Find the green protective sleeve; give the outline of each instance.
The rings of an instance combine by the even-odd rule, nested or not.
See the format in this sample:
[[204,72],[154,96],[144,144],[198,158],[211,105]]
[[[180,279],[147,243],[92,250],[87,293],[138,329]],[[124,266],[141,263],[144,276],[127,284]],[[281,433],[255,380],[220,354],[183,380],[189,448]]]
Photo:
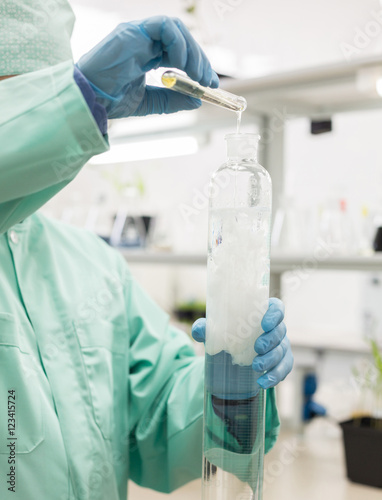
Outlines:
[[204,359],[195,356],[192,342],[185,333],[170,326],[168,317],[145,293],[136,282],[132,282],[129,287],[128,302],[130,341],[129,414],[130,432],[130,479],[142,486],[164,492],[169,492],[196,478],[201,477],[202,457],[203,394]]
[[73,62],[67,61],[42,70],[0,81],[0,141],[1,147],[0,170],[0,233],[4,232],[33,213],[70,182],[91,157],[108,149],[107,140],[102,135],[73,77]]
[[[196,357],[191,340],[182,332],[168,325],[168,317],[145,293],[134,280],[130,284],[128,308],[130,322],[129,329],[132,333],[130,349],[130,378],[129,382],[130,412],[130,478],[141,486],[165,492],[169,492],[196,478],[202,477],[202,455],[204,376],[204,358]],[[280,424],[275,401],[275,391],[271,388],[266,393],[265,449],[268,452],[277,438]],[[222,438],[231,439],[228,433]]]
[[266,390],[265,422],[265,453],[268,453],[273,447],[277,440],[280,430],[280,426],[281,426],[278,412],[276,402],[276,393],[275,388]]

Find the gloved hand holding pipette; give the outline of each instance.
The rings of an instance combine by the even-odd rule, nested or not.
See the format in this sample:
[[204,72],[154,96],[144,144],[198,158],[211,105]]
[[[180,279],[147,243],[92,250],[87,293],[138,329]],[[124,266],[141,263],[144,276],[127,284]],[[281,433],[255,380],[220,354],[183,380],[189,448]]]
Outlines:
[[121,24],[103,40],[77,62],[77,66],[87,79],[95,92],[99,103],[106,107],[109,118],[118,118],[130,116],[140,116],[157,113],[171,113],[181,110],[195,109],[201,105],[201,100],[170,90],[146,85],[145,78],[148,71],[161,67],[174,67],[184,71],[194,80],[204,86],[218,87],[219,81],[206,56],[180,19],[157,16],[144,20]]
[[[240,397],[252,397],[258,390],[256,386],[256,374],[252,379],[254,383],[253,387],[248,387],[250,378],[242,376],[243,369],[247,371],[253,370],[258,373],[263,373],[257,380],[257,384],[265,390],[275,386],[291,372],[293,365],[293,356],[289,340],[286,335],[286,327],[284,323],[284,304],[278,298],[270,298],[269,307],[261,323],[264,333],[256,341],[254,347],[254,360],[251,366],[232,365],[231,356],[225,352],[214,355],[220,358],[221,376],[217,373],[211,374],[206,373],[206,382],[213,387],[213,393],[220,397],[237,399],[234,395],[237,391],[238,386],[240,386]],[[193,338],[199,342],[205,342],[205,334],[206,320],[202,318],[194,323],[192,330]],[[222,374],[227,371],[226,366],[229,366],[229,373],[232,380],[232,391]]]

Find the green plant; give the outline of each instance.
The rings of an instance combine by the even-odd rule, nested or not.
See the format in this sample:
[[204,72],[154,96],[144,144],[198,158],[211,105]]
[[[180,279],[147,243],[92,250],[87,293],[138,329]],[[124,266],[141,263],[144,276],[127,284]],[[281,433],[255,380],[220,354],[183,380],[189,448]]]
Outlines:
[[177,304],[174,310],[175,315],[183,322],[191,324],[196,320],[201,317],[205,317],[205,310],[206,306],[205,302],[194,300],[196,301],[185,302]]
[[[375,340],[371,340],[370,342],[374,363],[375,371],[376,378],[375,376],[374,388],[375,398],[376,396],[377,408],[382,411],[382,350],[378,344]],[[382,419],[382,415],[378,415],[381,417]]]
[[206,307],[206,303],[201,301],[189,301],[191,302],[187,302],[179,303],[176,307],[176,309],[180,311],[204,311]]
[[369,416],[376,418],[375,424],[377,428],[382,428],[382,350],[375,339],[370,339],[369,342],[373,361],[363,360],[361,364],[353,368],[354,379],[360,390],[362,398],[366,398],[368,392],[372,397],[373,414]]
[[195,14],[197,7],[197,0],[186,0],[186,2],[185,11],[189,14]]
[[141,197],[145,194],[145,187],[143,179],[139,174],[136,174],[134,180],[126,181],[122,181],[123,173],[120,166],[118,166],[113,169],[102,171],[100,175],[110,182],[117,194],[121,194],[130,188],[134,188]]

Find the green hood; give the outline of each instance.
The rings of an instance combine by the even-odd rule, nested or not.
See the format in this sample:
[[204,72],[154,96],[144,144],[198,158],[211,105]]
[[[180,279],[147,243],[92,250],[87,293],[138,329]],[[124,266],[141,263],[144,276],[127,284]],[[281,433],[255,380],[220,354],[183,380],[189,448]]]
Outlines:
[[72,10],[67,0],[1,0],[0,5],[0,76],[27,73],[51,66],[72,58],[70,43],[75,18]]

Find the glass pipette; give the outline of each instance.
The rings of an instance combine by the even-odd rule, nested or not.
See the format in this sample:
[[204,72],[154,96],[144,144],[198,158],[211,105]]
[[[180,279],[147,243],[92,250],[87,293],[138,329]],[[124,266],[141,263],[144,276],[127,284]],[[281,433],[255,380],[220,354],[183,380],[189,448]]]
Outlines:
[[214,89],[202,86],[188,77],[171,70],[162,74],[162,83],[168,88],[186,95],[201,99],[201,100],[235,112],[242,112],[247,108],[247,103],[244,97],[238,96],[218,88]]

